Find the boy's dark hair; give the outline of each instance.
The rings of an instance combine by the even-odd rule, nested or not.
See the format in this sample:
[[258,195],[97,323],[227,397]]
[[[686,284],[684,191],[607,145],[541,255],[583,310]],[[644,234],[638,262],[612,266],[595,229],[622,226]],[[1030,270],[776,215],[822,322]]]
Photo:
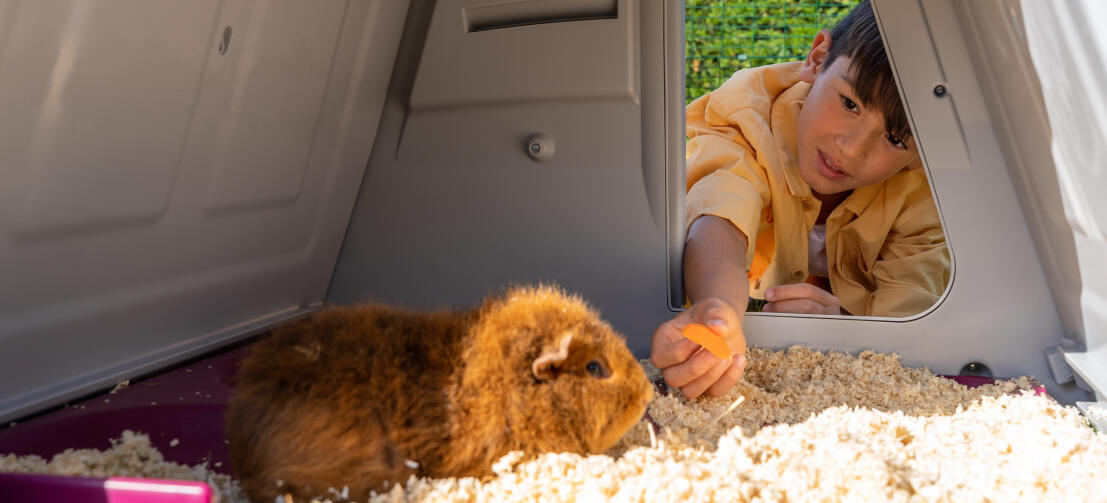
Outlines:
[[844,18],[835,27],[831,33],[831,43],[823,68],[828,68],[838,56],[846,56],[851,58],[849,71],[854,77],[854,88],[862,105],[868,107],[875,106],[880,110],[884,118],[886,131],[905,141],[911,134],[905,113],[885,50],[876,20],[868,0],[863,0]]

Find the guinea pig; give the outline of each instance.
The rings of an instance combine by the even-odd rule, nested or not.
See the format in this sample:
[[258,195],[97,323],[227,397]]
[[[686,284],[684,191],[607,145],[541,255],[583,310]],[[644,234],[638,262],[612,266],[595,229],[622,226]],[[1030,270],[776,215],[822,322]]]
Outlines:
[[512,451],[523,451],[528,458],[543,452],[601,453],[614,445],[643,415],[652,396],[651,382],[620,336],[581,299],[552,286],[517,287],[485,300],[479,308],[462,312],[417,312],[376,305],[326,308],[303,320],[276,329],[243,360],[227,413],[227,431],[233,470],[250,499],[261,503],[289,493],[298,501],[347,489],[341,496],[365,500],[373,489],[380,491],[411,476],[432,477],[487,476],[494,461]]

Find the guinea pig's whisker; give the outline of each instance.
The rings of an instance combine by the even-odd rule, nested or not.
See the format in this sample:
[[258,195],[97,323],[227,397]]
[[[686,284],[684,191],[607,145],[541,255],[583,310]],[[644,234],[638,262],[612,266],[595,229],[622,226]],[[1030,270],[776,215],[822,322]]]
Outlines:
[[313,360],[318,358],[320,356],[321,348],[317,345],[313,345],[310,347],[298,346],[294,346],[295,350],[306,357]]
[[709,424],[714,424],[720,420],[724,416],[732,411],[745,400],[745,396],[739,396],[739,398],[732,403],[725,411],[721,413],[712,420]]

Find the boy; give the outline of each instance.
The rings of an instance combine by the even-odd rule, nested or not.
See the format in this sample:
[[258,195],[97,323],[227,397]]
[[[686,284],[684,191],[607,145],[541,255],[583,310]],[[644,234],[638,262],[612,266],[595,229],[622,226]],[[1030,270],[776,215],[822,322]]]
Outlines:
[[[651,343],[651,358],[669,385],[679,387],[687,398],[724,395],[739,379],[745,367],[745,341],[739,328],[749,297],[764,297],[766,312],[908,317],[930,308],[943,292],[949,278],[949,254],[939,220],[870,5],[864,0],[832,30],[818,32],[806,60],[739,71],[719,88],[687,106],[687,229],[684,262],[684,285],[692,306],[657,329]],[[703,323],[725,338],[736,356],[722,360],[680,335],[688,323]]]

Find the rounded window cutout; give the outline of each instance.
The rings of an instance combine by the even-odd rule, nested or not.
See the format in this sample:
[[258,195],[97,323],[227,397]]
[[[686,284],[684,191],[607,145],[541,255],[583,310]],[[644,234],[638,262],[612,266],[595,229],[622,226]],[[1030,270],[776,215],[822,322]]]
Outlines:
[[[734,307],[757,313],[906,319],[922,315],[941,302],[952,280],[953,262],[939,209],[883,39],[878,17],[867,2],[773,2],[690,0],[685,1],[684,104],[684,163],[680,183],[671,183],[684,218],[682,230],[670,233],[670,252],[681,256],[671,280],[683,287],[672,307],[687,307],[706,296],[727,292]],[[938,83],[932,100],[948,98],[948,86]]]

